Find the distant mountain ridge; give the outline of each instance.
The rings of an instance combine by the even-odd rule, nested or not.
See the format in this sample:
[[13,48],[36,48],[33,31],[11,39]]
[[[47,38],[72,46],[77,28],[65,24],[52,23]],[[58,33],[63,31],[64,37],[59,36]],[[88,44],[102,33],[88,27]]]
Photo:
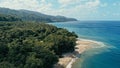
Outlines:
[[72,21],[77,21],[77,19],[64,17],[65,16],[55,16],[43,14],[39,12],[26,10],[15,10],[7,8],[0,8],[0,14],[6,16],[11,16],[17,18],[18,18],[23,21],[34,21],[47,22],[59,22]]

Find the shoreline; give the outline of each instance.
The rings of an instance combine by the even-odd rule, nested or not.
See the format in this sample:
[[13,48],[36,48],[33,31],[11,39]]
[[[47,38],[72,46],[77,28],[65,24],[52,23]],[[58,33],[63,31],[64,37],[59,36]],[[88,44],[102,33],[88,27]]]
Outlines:
[[104,43],[97,41],[86,39],[77,39],[76,43],[75,50],[74,52],[70,53],[63,54],[63,57],[61,58],[59,58],[59,62],[56,64],[54,68],[72,68],[72,64],[79,58],[80,58],[80,55],[86,51],[93,48],[100,48],[105,46]]

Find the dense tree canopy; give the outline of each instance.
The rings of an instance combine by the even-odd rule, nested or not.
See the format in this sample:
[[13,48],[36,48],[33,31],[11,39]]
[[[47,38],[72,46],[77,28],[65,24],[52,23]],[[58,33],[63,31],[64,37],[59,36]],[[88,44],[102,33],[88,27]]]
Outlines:
[[58,28],[54,26],[41,23],[35,23],[17,22],[0,22],[0,68],[52,68],[53,64],[54,64],[58,61],[58,57],[62,55],[61,54],[68,52],[74,51],[74,48],[77,35],[73,32],[68,32],[66,29]]
[[10,15],[0,14],[0,21],[21,21],[21,19],[15,16]]

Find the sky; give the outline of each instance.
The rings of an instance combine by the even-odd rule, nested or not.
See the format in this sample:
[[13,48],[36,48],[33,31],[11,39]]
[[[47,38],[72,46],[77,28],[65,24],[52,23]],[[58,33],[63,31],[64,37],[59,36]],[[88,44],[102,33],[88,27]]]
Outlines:
[[23,9],[35,11],[50,15],[61,15],[63,16],[75,18],[79,20],[115,20],[120,21],[120,0],[0,0],[0,7],[2,7],[14,9],[19,10],[19,9]]

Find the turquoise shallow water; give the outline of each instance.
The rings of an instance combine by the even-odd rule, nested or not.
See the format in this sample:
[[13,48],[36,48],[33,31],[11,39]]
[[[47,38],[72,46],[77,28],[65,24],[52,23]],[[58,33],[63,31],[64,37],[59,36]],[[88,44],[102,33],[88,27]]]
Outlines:
[[79,21],[75,22],[65,22],[57,23],[59,22],[53,23],[52,24],[58,27],[65,28],[69,30],[70,31],[74,31],[77,35],[78,33],[79,38],[83,38],[88,39],[99,41],[104,43],[106,46],[102,48],[92,49],[85,52],[81,55],[81,59],[79,59],[74,63],[73,68],[120,68],[120,22],[118,21]]

